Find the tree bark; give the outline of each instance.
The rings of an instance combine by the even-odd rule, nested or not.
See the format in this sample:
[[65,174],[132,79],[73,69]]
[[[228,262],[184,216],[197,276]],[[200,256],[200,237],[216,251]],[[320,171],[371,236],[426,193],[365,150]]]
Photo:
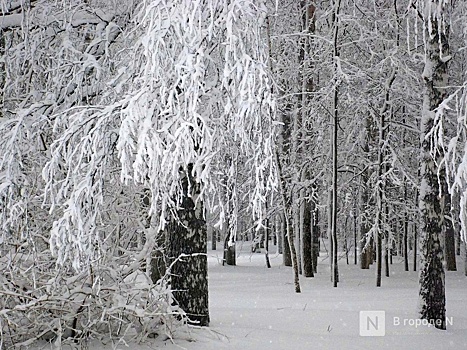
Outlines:
[[283,248],[283,265],[288,267],[292,267],[292,261],[291,252],[289,244],[288,234],[287,231],[286,214],[282,213],[281,216],[281,229]]
[[358,261],[357,260],[357,253],[358,255],[357,246],[358,242],[357,225],[357,205],[355,200],[354,204],[353,217],[353,231],[354,235],[353,239],[354,251],[354,265],[357,265]]
[[236,266],[236,247],[235,243],[229,242],[230,240],[226,238],[226,239],[224,243],[224,259],[223,266],[224,264],[231,266]]
[[332,188],[331,188],[328,193],[327,213],[328,223],[327,232],[327,236],[329,244],[329,262],[331,282],[333,282],[333,278],[334,278],[333,274],[334,250],[334,246],[333,248],[334,243],[332,235],[333,232],[332,227],[333,222],[332,215],[332,205],[333,199]]
[[312,250],[312,209],[311,201],[309,199],[304,201],[303,221],[302,246],[303,252],[302,256],[303,262],[303,273],[304,277],[314,277],[313,261]]
[[338,268],[338,251],[337,228],[337,193],[338,186],[337,182],[338,176],[338,130],[339,126],[338,111],[338,79],[337,75],[338,69],[337,64],[337,59],[339,55],[338,44],[339,22],[339,16],[341,0],[335,0],[335,7],[333,15],[334,30],[333,37],[333,52],[334,74],[333,105],[333,118],[332,141],[332,215],[331,217],[332,221],[331,225],[332,233],[331,231],[333,246],[332,245],[333,252],[332,256],[333,260],[332,264],[333,268],[332,274],[333,278],[333,287],[337,287],[339,279]]
[[[408,242],[408,215],[407,210],[404,215],[403,230],[403,245],[404,263],[404,267],[405,271],[409,271],[409,263]],[[404,202],[408,201],[407,200],[407,187],[408,186],[404,185]]]
[[415,222],[413,225],[413,271],[417,271],[417,263],[418,245],[418,241],[419,237],[418,232],[418,226]]
[[293,233],[291,229],[291,225],[288,218],[288,214],[289,208],[287,199],[285,191],[285,181],[283,175],[281,163],[277,153],[277,149],[274,149],[274,155],[278,173],[279,181],[279,190],[282,201],[285,221],[286,233],[291,257],[294,276],[294,285],[296,294],[301,292],[299,277],[299,272],[297,256],[295,248],[294,241]]
[[312,228],[313,250],[313,267],[314,273],[317,273],[317,268],[320,249],[320,245],[319,241],[320,237],[320,231],[318,223],[319,218],[319,214],[318,209],[317,209],[315,204],[313,203],[312,208],[313,206],[313,218],[312,216],[313,221]]
[[433,323],[437,329],[446,329],[445,288],[445,274],[443,265],[444,255],[442,243],[442,225],[444,217],[443,208],[444,203],[443,193],[439,193],[440,184],[438,175],[441,156],[438,151],[432,156],[432,150],[436,149],[433,139],[426,136],[434,128],[435,111],[445,98],[447,81],[447,62],[445,58],[448,54],[448,42],[447,33],[439,30],[448,26],[443,16],[447,15],[446,10],[439,0],[431,0],[426,3],[425,25],[426,43],[425,68],[422,76],[425,84],[422,116],[421,123],[421,172],[420,199],[421,224],[420,233],[420,245],[421,260],[419,286],[420,318]]
[[280,214],[275,216],[275,226],[277,241],[277,254],[283,254],[284,250],[283,249],[283,239],[284,233],[282,227],[283,227],[282,222],[281,216]]
[[178,218],[172,218],[167,227],[166,245],[170,268],[170,284],[174,300],[187,315],[189,323],[204,326],[209,326],[208,290],[207,267],[207,229],[202,202],[198,198],[200,190],[200,185],[191,175],[192,167],[191,163],[187,169],[181,172],[181,183],[183,191],[183,196],[180,208],[175,208]]
[[446,270],[449,271],[456,271],[457,269],[456,265],[455,236],[455,232],[453,222],[453,217],[451,207],[451,195],[448,191],[448,185],[445,180],[442,187],[445,196],[444,207],[445,213],[444,218],[445,244]]
[[[370,166],[361,173],[361,182],[362,186],[361,195],[362,208],[361,212],[360,237],[360,269],[369,269],[372,254],[371,251],[372,245],[367,236],[367,235],[370,230],[369,219],[365,217],[368,213],[371,206],[370,191],[368,184],[370,177]],[[371,130],[371,120],[369,116],[365,120],[365,132],[366,136],[362,146],[364,154],[368,160],[370,157],[370,143],[373,138]]]
[[387,234],[384,239],[385,262],[385,276],[388,277],[390,276],[389,266],[389,262],[390,258],[389,255],[391,254],[391,250],[389,247],[389,240]]
[[267,213],[268,211],[267,203],[265,203],[265,211],[266,215],[265,224],[265,230],[264,228],[265,233],[264,237],[265,241],[264,245],[265,251],[265,259],[267,268],[271,268],[271,266],[269,258],[269,248],[270,224],[270,220]]
[[445,238],[445,245],[446,267],[446,271],[457,271],[456,261],[455,238],[455,233],[453,228],[450,219],[446,219]]
[[460,210],[459,207],[460,199],[458,190],[454,190],[454,191],[451,197],[451,216],[454,230],[455,238],[455,243],[456,247],[455,248],[457,257],[458,256],[460,256],[461,252],[461,243],[462,245],[461,235],[459,215]]
[[215,229],[211,227],[210,229],[208,226],[208,232],[211,231],[211,248],[212,250],[216,250],[217,237],[216,236],[216,231]]

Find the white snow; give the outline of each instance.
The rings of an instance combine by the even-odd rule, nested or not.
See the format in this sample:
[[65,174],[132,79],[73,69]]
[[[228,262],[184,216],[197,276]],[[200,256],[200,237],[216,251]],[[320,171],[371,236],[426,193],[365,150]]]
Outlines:
[[[375,288],[375,265],[368,270],[361,270],[358,266],[345,264],[345,257],[339,261],[340,281],[338,288],[333,288],[329,276],[329,266],[324,252],[321,252],[318,274],[313,278],[301,278],[302,294],[294,294],[291,268],[282,266],[282,256],[270,253],[272,269],[265,268],[264,249],[261,254],[249,252],[250,244],[238,242],[237,266],[224,266],[220,263],[223,250],[209,251],[209,274],[211,323],[209,329],[185,329],[177,331],[174,336],[174,343],[168,339],[154,339],[142,344],[121,344],[116,346],[91,344],[90,350],[130,349],[135,350],[164,349],[189,349],[198,350],[221,349],[334,349],[421,349],[448,348],[467,349],[467,278],[463,274],[464,260],[458,259],[458,272],[446,272],[447,317],[453,321],[446,332],[433,327],[408,325],[417,320],[418,284],[418,272],[405,272],[400,257],[394,257],[394,264],[390,266],[391,278],[383,277],[382,288]],[[359,311],[386,311],[386,335],[381,337],[363,337],[359,335]],[[393,325],[397,316],[401,325]],[[274,253],[275,247],[269,249]],[[407,324],[403,326],[404,318]]]

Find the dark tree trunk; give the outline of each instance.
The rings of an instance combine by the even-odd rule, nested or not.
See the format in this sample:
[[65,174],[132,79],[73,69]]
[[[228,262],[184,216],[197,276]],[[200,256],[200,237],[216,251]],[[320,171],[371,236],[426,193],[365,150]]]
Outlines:
[[378,168],[377,172],[378,176],[377,198],[376,237],[377,270],[376,275],[376,286],[381,287],[383,248],[384,250],[385,276],[389,277],[389,268],[388,251],[389,233],[386,227],[388,227],[388,206],[384,195],[387,185],[387,181],[383,172],[387,173],[389,169],[388,164],[384,164],[386,151],[384,148],[386,141],[386,133],[387,129],[386,122],[386,115],[390,108],[390,89],[395,79],[396,71],[394,70],[388,78],[386,84],[385,99],[380,113],[379,124],[379,135],[378,158]]
[[154,284],[158,282],[166,273],[167,265],[164,253],[164,247],[166,239],[165,236],[165,232],[160,232],[156,240],[156,247],[152,253],[151,262],[151,266],[150,274],[151,280]]
[[275,247],[276,245],[276,249],[277,251],[278,241],[278,237],[276,229],[277,228],[276,224],[277,220],[277,216],[272,217],[274,218],[272,222],[271,221],[272,228],[270,231],[270,232],[272,235],[272,242]]
[[320,241],[319,243],[320,235],[320,231],[318,223],[319,218],[319,214],[318,209],[317,209],[315,204],[313,202],[313,209],[314,207],[313,214],[312,234],[313,244],[313,265],[314,273],[317,273],[317,268],[320,249]]
[[367,244],[366,234],[365,230],[362,225],[361,233],[360,246],[360,268],[363,269],[369,269],[369,264],[370,266],[369,260],[369,256],[368,251],[370,247]]
[[445,249],[446,263],[446,267],[447,271],[457,271],[456,261],[455,240],[455,233],[452,224],[452,222],[448,219],[447,221],[446,219],[445,238]]
[[343,246],[346,257],[346,264],[349,265],[349,248],[348,241],[347,232],[349,232],[348,227],[348,216],[346,216],[344,224],[344,239]]
[[294,278],[294,288],[296,293],[300,293],[301,291],[298,269],[298,265],[297,256],[294,244],[294,238],[293,233],[291,229],[291,225],[289,220],[288,215],[291,211],[288,204],[287,195],[285,191],[285,182],[282,170],[282,165],[277,153],[277,149],[274,149],[274,156],[279,178],[279,190],[283,208],[284,214],[284,219],[286,232],[292,263]]
[[452,222],[454,229],[455,239],[455,243],[456,247],[455,248],[457,257],[458,256],[460,256],[461,252],[461,235],[459,214],[460,210],[459,208],[460,204],[460,200],[458,191],[456,190],[455,190],[452,195],[451,200],[451,212]]
[[445,240],[445,247],[446,267],[447,271],[457,271],[456,263],[455,240],[455,232],[453,222],[451,207],[451,196],[448,190],[448,186],[445,180],[443,185],[443,189],[445,198],[444,205],[445,214],[444,218]]
[[385,276],[388,277],[390,276],[389,265],[389,255],[391,254],[391,250],[389,247],[389,242],[387,235],[386,236],[384,240],[385,260]]
[[[404,215],[403,230],[403,247],[404,261],[404,265],[405,271],[409,271],[409,263],[408,242],[408,215],[407,210]],[[404,202],[408,201],[407,200],[407,187],[405,184],[404,189]]]
[[231,266],[235,266],[236,264],[236,246],[235,242],[230,236],[230,234],[226,234],[225,240],[224,243],[224,254],[223,265],[225,264],[224,263]]
[[[372,245],[367,237],[368,232],[370,231],[370,227],[368,223],[368,219],[364,215],[368,215],[370,207],[370,190],[368,184],[370,176],[370,170],[369,168],[361,174],[361,180],[362,185],[361,196],[362,208],[361,212],[360,235],[360,269],[369,269],[371,261],[371,249]],[[368,116],[365,121],[366,121],[365,129],[366,133],[366,140],[364,141],[363,148],[364,153],[369,159],[370,155],[370,139],[372,138],[371,125],[371,121]]]
[[353,223],[354,239],[353,238],[354,250],[354,264],[357,265],[357,243],[358,245],[357,238],[357,218],[356,203],[354,207]]
[[304,200],[303,225],[302,249],[303,269],[303,273],[304,277],[314,277],[312,249],[312,206],[309,200]]
[[283,265],[285,266],[292,267],[292,261],[291,254],[288,237],[287,236],[287,230],[286,223],[285,214],[282,214],[281,226],[282,226],[281,232],[282,236],[283,250]]
[[192,166],[183,172],[181,180],[183,191],[183,196],[180,208],[176,209],[178,219],[172,218],[167,227],[166,244],[169,267],[172,263],[170,272],[171,276],[170,283],[174,300],[187,315],[190,323],[205,326],[209,326],[208,291],[207,266],[207,229],[202,202],[198,198],[200,186],[191,175]]
[[327,236],[329,244],[329,264],[331,276],[331,283],[333,280],[333,267],[334,257],[333,259],[334,253],[334,246],[333,248],[334,242],[332,236],[332,199],[333,193],[332,195],[332,190],[331,188],[328,192],[328,201],[327,208],[328,210],[327,215],[328,219]]
[[217,236],[216,238],[217,234],[215,233],[217,233],[215,229],[213,228],[211,228],[212,232],[211,230],[211,248],[212,250],[216,250]]
[[332,136],[332,201],[331,230],[332,252],[332,265],[333,287],[337,287],[339,281],[338,264],[338,248],[337,225],[337,214],[338,176],[338,133],[339,125],[338,102],[339,93],[338,88],[338,61],[339,52],[338,39],[340,23],[339,22],[339,17],[341,0],[336,0],[334,3],[335,7],[333,15],[333,23],[334,27],[333,40],[334,76],[333,103],[333,113]]
[[409,263],[408,244],[408,218],[406,213],[405,217],[404,228],[403,244],[404,264],[405,271],[409,271]]
[[[269,247],[270,227],[270,220],[271,219],[267,218],[265,220],[265,226],[266,226],[264,230],[265,244],[264,242],[265,252],[265,259],[267,268],[271,268],[271,266],[269,258]],[[267,202],[265,205],[265,211],[267,214],[268,209],[267,208]]]
[[[442,225],[444,217],[443,206],[444,196],[439,194],[440,181],[444,181],[439,175],[443,170],[438,168],[442,156],[436,152],[433,159],[432,150],[436,149],[432,139],[426,136],[433,129],[435,112],[446,96],[447,72],[447,60],[443,59],[448,56],[448,44],[447,33],[439,32],[439,28],[446,28],[449,23],[439,23],[445,20],[444,16],[440,19],[426,11],[430,15],[425,20],[426,43],[425,68],[423,74],[425,85],[422,117],[421,122],[421,174],[420,197],[421,224],[420,233],[420,251],[421,255],[420,278],[419,282],[420,286],[419,294],[420,300],[420,318],[433,323],[437,329],[446,329],[445,288],[445,274],[443,264],[444,257],[442,237]],[[431,0],[426,5],[432,8],[443,7],[438,0]],[[439,15],[447,15],[446,12]]]
[[384,206],[383,202],[384,198],[383,171],[383,163],[384,159],[383,147],[385,136],[384,129],[385,131],[385,124],[384,113],[381,113],[380,117],[379,134],[378,162],[377,178],[378,180],[377,188],[376,229],[375,235],[376,241],[376,286],[379,287],[381,286],[382,269],[383,257],[382,253],[383,245],[383,210]]
[[379,287],[381,286],[382,268],[382,240],[381,233],[377,231],[376,238],[376,286]]
[[417,263],[418,245],[418,226],[419,225],[415,224],[413,226],[413,271],[417,271]]
[[[294,284],[295,292],[300,294],[301,290],[299,279],[299,269],[296,251],[294,241],[294,236],[292,228],[290,222],[289,223],[286,217],[286,230],[287,234],[288,246],[290,253],[294,275]],[[286,201],[283,202],[286,203]]]
[[279,254],[283,254],[283,239],[284,235],[283,230],[282,220],[280,215],[276,215],[275,224],[276,222],[275,228],[276,226],[277,247],[277,253]]

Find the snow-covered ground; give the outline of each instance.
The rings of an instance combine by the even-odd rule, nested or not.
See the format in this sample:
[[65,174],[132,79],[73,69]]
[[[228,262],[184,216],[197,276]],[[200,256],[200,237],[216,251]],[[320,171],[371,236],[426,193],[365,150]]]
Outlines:
[[[459,272],[446,272],[447,316],[453,320],[447,331],[440,331],[432,327],[413,325],[417,320],[418,282],[418,272],[405,272],[401,261],[395,256],[390,278],[383,277],[382,288],[375,288],[375,267],[365,271],[353,265],[345,265],[345,259],[340,260],[340,282],[338,288],[332,287],[327,259],[320,263],[317,275],[313,278],[301,278],[302,294],[294,293],[291,268],[282,267],[282,257],[272,254],[271,259],[272,269],[265,268],[264,254],[248,253],[248,246],[244,244],[241,255],[237,257],[237,266],[222,266],[218,261],[222,256],[222,250],[209,252],[210,299],[211,323],[210,331],[192,331],[191,338],[196,341],[179,340],[176,345],[167,344],[167,349],[255,349],[423,349],[445,348],[467,349],[467,277],[463,276],[463,261],[459,260]],[[385,337],[363,337],[359,335],[359,315],[362,310],[376,310],[385,311]]]
[[[223,349],[334,349],[446,349],[467,349],[467,278],[463,274],[463,259],[458,260],[458,272],[446,272],[447,316],[452,323],[445,332],[432,327],[414,325],[417,320],[418,272],[405,272],[399,257],[395,257],[389,278],[383,277],[382,288],[375,288],[375,266],[365,271],[353,265],[345,265],[345,259],[340,260],[340,282],[338,288],[333,288],[330,279],[328,261],[322,252],[317,275],[313,278],[301,278],[302,294],[294,293],[291,268],[282,266],[282,256],[271,254],[272,269],[266,269],[264,254],[249,253],[249,244],[238,243],[241,250],[237,259],[237,266],[221,266],[222,250],[209,251],[209,272],[211,325],[209,329],[194,329],[176,332],[174,341],[158,339],[141,345],[99,347],[99,349],[133,349],[138,350],[161,349],[192,349],[196,350]],[[363,337],[359,335],[359,313],[365,311],[385,311],[385,336],[375,337]]]

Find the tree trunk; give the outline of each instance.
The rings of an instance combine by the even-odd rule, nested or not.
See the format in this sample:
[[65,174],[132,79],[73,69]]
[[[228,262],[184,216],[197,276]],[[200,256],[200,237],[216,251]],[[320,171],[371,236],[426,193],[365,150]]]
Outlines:
[[276,215],[275,218],[275,226],[277,241],[277,254],[283,254],[284,250],[283,249],[283,239],[284,233],[282,227],[283,227],[282,222],[281,215]]
[[281,229],[283,248],[283,265],[285,266],[292,267],[292,260],[291,253],[287,231],[286,214],[282,213],[281,216],[282,217],[281,221],[281,225],[282,229]]
[[313,206],[313,221],[312,228],[313,250],[313,265],[314,273],[317,273],[317,267],[320,249],[319,238],[320,240],[320,232],[318,222],[319,218],[319,214],[318,209],[317,209],[315,204],[313,202],[312,208]]
[[455,238],[455,233],[453,228],[450,219],[446,219],[445,238],[445,245],[446,267],[446,271],[457,271],[456,261]]
[[369,269],[369,264],[370,266],[369,259],[369,251],[370,247],[367,243],[366,234],[362,224],[360,243],[360,268],[363,269]]
[[167,227],[166,245],[169,262],[171,278],[170,283],[174,300],[187,315],[190,323],[205,326],[209,326],[208,291],[207,266],[207,229],[202,202],[198,198],[200,190],[200,186],[191,175],[192,167],[191,163],[182,175],[181,181],[183,192],[183,196],[180,208],[176,209],[178,218],[172,218]]
[[376,236],[376,287],[380,287],[381,286],[382,268],[382,240],[381,233],[377,231]]
[[385,262],[385,276],[388,277],[390,276],[389,265],[389,259],[390,251],[391,251],[389,247],[389,240],[387,235],[386,233],[384,240]]
[[409,271],[409,259],[408,240],[408,221],[407,223],[408,218],[406,214],[406,218],[404,224],[404,228],[403,245],[404,263],[404,267],[405,271]]
[[[420,310],[420,317],[433,323],[437,329],[446,329],[445,288],[445,274],[443,265],[444,255],[442,243],[442,223],[444,218],[443,207],[443,193],[439,193],[440,184],[438,174],[441,173],[439,167],[441,156],[438,152],[433,157],[432,152],[436,147],[432,138],[426,136],[434,128],[435,109],[439,107],[446,95],[447,71],[448,40],[447,33],[438,31],[442,28],[447,28],[448,25],[441,16],[446,15],[444,7],[439,0],[431,0],[425,5],[430,7],[425,11],[428,16],[425,20],[426,43],[425,68],[422,76],[425,83],[424,97],[421,124],[421,174],[420,197],[421,226],[420,233],[420,245],[421,260],[419,284]],[[430,12],[439,7],[438,13]]]
[[347,232],[349,231],[348,228],[348,216],[346,216],[344,226],[344,239],[343,246],[346,257],[346,264],[349,265],[349,250]]
[[150,275],[151,281],[155,284],[166,274],[167,264],[164,253],[164,247],[166,239],[166,233],[161,231],[156,239],[156,246],[152,254],[150,264]]
[[455,232],[453,222],[453,217],[451,209],[451,195],[448,191],[448,186],[445,180],[442,188],[443,188],[445,198],[444,205],[445,214],[444,217],[445,241],[445,247],[446,267],[447,271],[457,271],[456,262],[455,239]]
[[302,258],[301,254],[302,250],[301,245],[301,217],[300,213],[301,207],[301,197],[298,191],[293,191],[295,195],[293,196],[292,203],[293,218],[292,221],[293,226],[291,230],[292,230],[294,238],[294,247],[296,248],[297,260],[299,274],[302,274]]
[[[368,232],[370,231],[370,227],[368,223],[369,219],[365,219],[365,214],[369,213],[370,203],[370,190],[368,184],[370,176],[370,168],[368,167],[361,175],[361,182],[362,186],[361,195],[361,200],[363,209],[361,211],[360,238],[360,269],[369,269],[371,258],[371,249],[372,245],[367,237]],[[362,147],[363,151],[367,158],[370,158],[370,140],[372,137],[370,116],[365,119],[365,125],[366,137]]]
[[303,265],[303,273],[304,277],[314,277],[313,263],[312,248],[312,205],[309,199],[304,201],[303,222],[302,244],[303,254],[302,253]]
[[341,0],[336,0],[334,4],[335,6],[333,17],[334,30],[333,37],[333,53],[334,75],[333,104],[332,152],[332,217],[331,215],[332,222],[331,226],[332,232],[333,252],[332,256],[333,260],[332,264],[333,268],[333,286],[336,288],[339,280],[338,267],[338,250],[337,227],[337,193],[338,186],[337,182],[338,176],[338,130],[339,126],[338,111],[338,79],[337,75],[338,71],[338,65],[337,60],[339,55],[338,44],[339,22],[339,16]]
[[413,225],[413,271],[417,271],[417,263],[418,245],[418,238],[419,240],[418,233],[418,226],[415,222]]
[[333,232],[332,227],[333,220],[332,219],[332,197],[333,199],[332,189],[330,189],[328,193],[327,214],[328,220],[327,235],[329,243],[329,265],[330,269],[331,283],[333,280],[333,271],[334,253],[332,233]]
[[215,229],[211,227],[211,228],[208,227],[208,231],[210,230],[211,232],[211,248],[212,250],[216,250],[217,237],[216,236],[216,231]]
[[[384,192],[383,169],[384,155],[383,148],[385,136],[385,125],[384,112],[380,114],[379,133],[378,160],[377,179],[378,181],[377,186],[376,229],[374,233],[376,240],[376,286],[381,287],[382,266],[382,250],[383,246],[382,242],[383,238],[383,211],[384,203],[383,205]],[[385,109],[383,106],[383,110]]]
[[264,233],[265,238],[265,242],[264,244],[265,252],[265,259],[267,268],[271,268],[271,266],[269,258],[269,246],[270,226],[270,220],[267,215],[268,210],[267,203],[265,203],[265,211],[266,215],[265,224],[265,230],[264,228],[265,234]]
[[459,194],[458,190],[454,190],[454,191],[451,198],[451,216],[454,229],[456,249],[456,255],[460,257],[461,251],[461,234],[459,218],[459,211],[460,213],[459,205],[460,201]]
[[353,241],[354,247],[354,265],[357,265],[357,253],[358,255],[357,248],[357,243],[358,245],[357,239],[358,235],[357,234],[357,215],[356,200],[354,203],[353,227],[354,235]]
[[[408,242],[408,215],[407,210],[404,215],[403,230],[403,247],[404,261],[404,265],[405,271],[409,271],[409,263]],[[408,186],[404,185],[404,202],[408,201],[407,200],[407,187]]]
[[278,173],[279,181],[279,190],[282,201],[285,221],[286,233],[289,246],[290,253],[294,275],[294,285],[296,294],[301,292],[299,277],[299,273],[297,257],[294,242],[293,232],[292,232],[290,223],[288,217],[289,208],[284,186],[285,186],[285,181],[283,177],[282,168],[280,160],[277,153],[277,149],[274,149],[274,155]]
[[224,263],[231,266],[236,266],[236,243],[233,237],[231,237],[230,233],[229,224],[229,220],[227,220],[227,228],[224,243],[224,247],[223,264],[224,266]]
[[[396,71],[393,70],[387,80],[385,90],[385,99],[382,107],[380,111],[379,130],[378,163],[378,174],[377,211],[376,235],[377,245],[377,269],[376,286],[381,287],[382,263],[382,249],[384,249],[385,276],[389,277],[388,245],[389,239],[389,233],[386,227],[388,227],[388,214],[389,212],[387,202],[384,202],[384,193],[386,189],[386,174],[389,170],[388,166],[385,162],[385,157],[386,151],[384,147],[386,140],[386,131],[387,127],[385,118],[390,106],[390,89],[395,79]],[[383,246],[383,239],[384,241],[384,248]]]
[[[297,240],[300,244],[301,249],[300,260],[301,273],[306,277],[313,277],[313,271],[312,218],[310,199],[305,200],[305,189],[299,190],[300,222],[300,239]],[[309,117],[307,112],[308,100],[314,88],[313,83],[313,75],[309,72],[311,43],[313,39],[310,35],[302,35],[300,39],[299,64],[301,65],[301,94],[299,94],[299,107],[301,111],[301,125],[306,125],[308,121]],[[302,18],[301,23],[301,31],[306,34],[314,34],[315,30],[315,2],[308,0],[300,1]],[[305,140],[309,137],[306,128],[301,128],[301,152],[304,153]],[[305,181],[310,177],[310,173],[306,168],[301,170],[300,180]]]

